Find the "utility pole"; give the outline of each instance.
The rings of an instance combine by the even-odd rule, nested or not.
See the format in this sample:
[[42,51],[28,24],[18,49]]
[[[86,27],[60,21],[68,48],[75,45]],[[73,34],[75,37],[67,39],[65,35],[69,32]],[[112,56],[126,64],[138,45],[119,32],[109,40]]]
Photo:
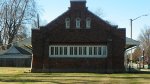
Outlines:
[[143,70],[144,68],[144,48],[143,50]]
[[[131,40],[132,38],[132,34],[133,28],[132,30],[133,25],[133,21],[134,21],[144,16],[148,16],[148,14],[144,14],[144,15],[139,16],[133,19],[130,19],[130,23],[131,31]],[[129,71],[130,71],[132,67],[133,69],[133,65],[132,60],[133,60],[132,55],[132,46],[131,48],[131,53],[129,66]],[[143,56],[143,58],[144,58],[144,57]],[[144,61],[144,60],[143,59],[143,61]]]

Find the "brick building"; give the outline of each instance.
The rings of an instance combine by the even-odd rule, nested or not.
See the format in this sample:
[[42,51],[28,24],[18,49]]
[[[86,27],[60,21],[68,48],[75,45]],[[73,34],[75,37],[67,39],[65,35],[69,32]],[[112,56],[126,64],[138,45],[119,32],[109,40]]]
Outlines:
[[113,26],[109,24],[91,12],[90,12],[86,6],[86,0],[70,0],[71,5],[68,10],[51,22],[45,26],[41,27],[38,29],[33,29],[32,32],[32,39],[33,55],[31,71],[34,72],[92,72],[107,73],[124,72],[125,69],[124,64],[125,39],[125,29],[123,28],[117,28],[117,26]]

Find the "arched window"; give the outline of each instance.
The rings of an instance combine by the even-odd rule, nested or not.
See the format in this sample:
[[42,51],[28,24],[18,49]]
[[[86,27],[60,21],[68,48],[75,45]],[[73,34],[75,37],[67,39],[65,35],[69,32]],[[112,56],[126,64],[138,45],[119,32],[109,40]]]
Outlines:
[[81,22],[80,18],[76,18],[76,28],[80,28],[80,20]]
[[91,28],[91,19],[90,18],[86,18],[86,28],[89,29]]
[[70,28],[70,18],[67,18],[65,19],[66,29]]

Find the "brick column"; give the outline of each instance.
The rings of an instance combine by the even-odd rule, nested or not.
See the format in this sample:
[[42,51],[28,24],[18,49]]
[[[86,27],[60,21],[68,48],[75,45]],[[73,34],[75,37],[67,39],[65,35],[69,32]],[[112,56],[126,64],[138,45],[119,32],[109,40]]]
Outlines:
[[32,32],[32,50],[33,54],[32,59],[32,65],[31,69],[32,67],[31,72],[41,72],[41,71],[43,67],[43,54],[44,50],[43,41],[43,37],[41,33],[40,29],[33,29]]
[[50,69],[49,64],[49,58],[50,60],[49,55],[49,40],[47,40],[49,39],[45,40],[44,45],[44,51],[43,64],[43,72],[49,72]]
[[107,63],[107,71],[105,72],[109,73],[113,73],[112,64],[112,55],[113,57],[112,52],[112,39],[110,37],[107,41],[108,52]]

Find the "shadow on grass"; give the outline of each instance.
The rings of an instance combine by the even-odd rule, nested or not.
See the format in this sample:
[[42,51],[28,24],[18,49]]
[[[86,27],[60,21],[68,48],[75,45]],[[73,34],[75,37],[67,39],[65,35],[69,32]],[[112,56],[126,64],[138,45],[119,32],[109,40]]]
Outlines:
[[43,82],[39,80],[29,79],[0,79],[1,82]]
[[[140,79],[144,79],[144,82],[146,79],[146,81],[150,79],[150,76],[146,77],[148,75],[144,76],[146,75],[140,75],[134,76],[131,74],[148,74],[149,76],[150,72],[146,71],[141,71],[134,69],[130,72],[120,73],[106,74],[102,73],[104,74],[98,73],[81,73],[81,76],[80,73],[67,73],[69,74],[63,73],[33,73],[27,72],[29,73],[13,74],[15,75],[11,74],[0,74],[0,82],[22,82],[26,83],[31,82],[35,83],[38,82],[47,82],[57,84],[64,84],[64,82],[68,82],[72,84],[72,83],[77,84],[79,83],[88,84],[86,83],[91,84],[98,84],[102,82],[103,83],[105,81],[109,83],[110,84],[112,83],[110,82],[105,80],[105,78],[109,80],[109,79],[113,81],[114,82],[118,81],[117,80],[121,81],[122,80],[129,80]],[[121,74],[119,75],[116,74]],[[129,73],[129,77],[128,75]]]
[[109,78],[120,79],[150,79],[150,77],[111,77]]
[[46,82],[58,84],[63,84],[68,81],[70,81],[68,82],[72,84],[73,82],[74,84],[83,83],[85,84],[90,83],[91,84],[100,82],[101,81],[91,80],[75,79],[65,79],[61,78],[59,79],[54,79],[44,80],[30,79],[7,79],[9,80],[5,79],[4,80],[0,79],[0,82],[9,82],[7,83],[12,82],[10,83],[15,82],[34,82],[32,83],[38,82],[42,82],[42,83]]
[[87,77],[103,77],[101,78],[106,77],[107,74],[102,73],[104,74],[96,73],[33,73],[27,72],[29,73],[17,74],[10,74],[12,75],[8,74],[0,74],[0,78],[3,77],[7,78],[8,77],[33,77],[42,78],[40,77],[44,78],[43,77],[49,78],[47,77],[82,77],[80,78]]
[[86,79],[79,78],[81,79],[77,78],[78,79],[74,78],[71,78],[65,79],[65,77],[61,77],[58,79],[59,78],[53,79],[48,79],[44,80],[40,79],[36,80],[38,79],[10,79],[6,80],[8,79],[2,79],[4,80],[0,79],[0,82],[9,82],[7,83],[12,82],[10,83],[15,82],[13,83],[18,82],[22,82],[27,83],[31,82],[36,83],[37,82],[46,83],[47,82],[57,84],[64,84],[68,82],[70,84],[97,84],[106,82],[110,84],[112,83],[109,81],[117,82],[118,79],[121,83],[121,80],[130,80],[139,79],[143,79],[144,78],[145,81],[145,79],[148,80],[150,79],[150,77],[109,77],[105,77],[107,79],[108,78],[109,79],[110,78],[112,80],[107,81],[104,79],[104,77],[98,79],[96,79],[90,80],[92,79],[89,80],[85,78]]

